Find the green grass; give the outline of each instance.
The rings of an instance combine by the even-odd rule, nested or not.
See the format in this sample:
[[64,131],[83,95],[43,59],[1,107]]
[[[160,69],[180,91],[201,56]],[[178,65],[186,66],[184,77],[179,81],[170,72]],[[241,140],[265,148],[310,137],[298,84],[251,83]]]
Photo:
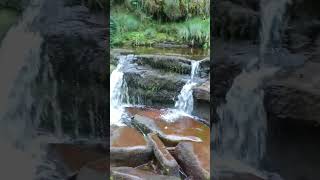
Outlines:
[[111,38],[111,46],[151,46],[157,43],[168,42],[173,42],[177,44],[187,44],[191,46],[196,47],[208,48],[209,46],[210,22],[209,18],[197,17],[191,18],[186,20],[182,22],[164,22],[155,20],[143,14],[129,11],[128,9],[121,7],[115,7],[111,12],[110,30]]
[[16,11],[5,9],[0,9],[0,41],[4,36],[5,34],[14,23],[17,22],[18,17],[18,13]]

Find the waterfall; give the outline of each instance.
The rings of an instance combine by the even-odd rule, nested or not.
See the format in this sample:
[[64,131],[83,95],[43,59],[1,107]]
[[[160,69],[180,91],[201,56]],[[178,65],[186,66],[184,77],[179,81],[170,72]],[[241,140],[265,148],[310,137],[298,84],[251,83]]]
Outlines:
[[276,72],[276,68],[264,68],[258,71],[250,71],[252,72],[243,71],[240,75],[235,78],[232,86],[226,96],[227,103],[219,107],[217,110],[220,120],[218,127],[220,155],[230,158],[241,160],[255,166],[257,166],[260,161],[263,157],[265,151],[266,131],[267,124],[266,123],[266,115],[263,104],[264,93],[261,87],[265,78],[271,76]]
[[286,5],[292,2],[290,1],[292,0],[260,0],[260,13],[261,17],[260,40],[260,59],[263,63],[264,59],[264,57],[268,52],[270,48],[271,52],[272,53],[278,53],[281,48],[281,37],[284,27],[284,21],[283,16],[286,10]]
[[126,56],[119,56],[119,61],[117,66],[115,70],[111,73],[110,80],[110,124],[118,125],[120,126],[125,125],[121,122],[121,118],[124,112],[124,101],[129,102],[128,94],[128,90],[124,76],[123,70],[125,69],[127,64],[128,64],[134,59],[134,55],[128,55]]
[[226,103],[217,108],[217,113],[220,119],[217,126],[217,152],[219,156],[228,159],[234,159],[239,160],[252,166],[258,168],[265,153],[266,145],[267,120],[263,102],[264,98],[263,83],[277,72],[278,68],[265,64],[269,60],[264,58],[270,46],[273,51],[281,47],[281,28],[283,16],[287,2],[287,0],[260,0],[261,14],[260,53],[259,59],[253,59],[242,73],[234,79],[232,86],[226,96]]
[[200,61],[192,61],[191,64],[192,68],[191,69],[191,74],[190,79],[183,87],[178,97],[178,100],[175,104],[175,108],[176,108],[188,114],[191,114],[193,110],[194,101],[193,98],[193,87],[197,84],[194,79],[198,74]]
[[7,179],[17,180],[22,178],[26,180],[32,180],[36,179],[36,168],[41,155],[40,144],[33,139],[36,132],[36,128],[38,121],[33,118],[32,112],[34,100],[32,93],[32,86],[35,78],[39,71],[40,61],[40,55],[42,40],[41,36],[37,33],[30,30],[31,25],[39,13],[42,4],[42,0],[32,0],[27,8],[24,12],[18,24],[12,27],[7,33],[1,43],[0,52],[0,86],[2,87],[0,95],[0,134],[0,143],[1,147],[0,158],[0,174]]

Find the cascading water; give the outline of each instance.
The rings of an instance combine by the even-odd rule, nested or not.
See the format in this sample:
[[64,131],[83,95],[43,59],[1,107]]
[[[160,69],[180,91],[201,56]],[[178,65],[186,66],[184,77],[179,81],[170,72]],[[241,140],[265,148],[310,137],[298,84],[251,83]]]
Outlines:
[[260,42],[260,51],[259,53],[260,57],[259,57],[261,62],[264,62],[266,53],[280,53],[282,41],[281,43],[281,37],[284,27],[284,21],[283,16],[286,10],[286,5],[291,3],[291,0],[260,0],[260,9],[261,19]]
[[125,65],[130,63],[134,58],[134,56],[132,55],[129,55],[125,56],[119,56],[119,59],[118,64],[115,70],[111,73],[110,80],[110,122],[111,126],[112,124],[120,126],[125,125],[121,122],[121,118],[124,112],[124,101],[128,103],[128,89],[126,83],[124,79],[124,75],[123,71],[126,66]]
[[[36,100],[34,97],[34,85],[36,77],[39,75],[41,60],[41,51],[42,39],[39,33],[31,31],[32,24],[37,17],[44,1],[40,0],[31,0],[30,4],[25,10],[18,24],[12,27],[7,33],[1,43],[0,52],[0,86],[2,87],[0,95],[0,144],[1,148],[0,157],[2,161],[0,163],[0,171],[1,177],[6,177],[6,179],[16,180],[23,179],[27,180],[44,179],[52,179],[51,177],[59,178],[56,173],[44,174],[44,169],[51,169],[47,171],[55,172],[50,163],[42,161],[45,155],[44,145],[49,142],[58,142],[54,138],[50,140],[46,137],[37,136],[37,129],[40,123],[40,109],[34,106]],[[41,172],[37,170],[40,166],[43,168]]]
[[192,68],[191,69],[191,75],[190,79],[183,87],[178,97],[178,101],[175,104],[175,108],[184,112],[188,114],[191,114],[193,110],[194,101],[193,98],[193,87],[197,84],[194,80],[194,79],[198,74],[200,61],[192,61],[191,64]]
[[217,112],[220,118],[220,121],[218,125],[219,143],[219,154],[227,158],[232,158],[240,160],[250,164],[254,166],[258,166],[258,164],[263,157],[265,149],[266,121],[266,115],[263,104],[264,93],[261,87],[264,79],[274,74],[276,70],[275,68],[264,68],[258,71],[250,71],[252,72],[243,71],[239,76],[235,78],[232,86],[226,96],[227,103],[218,108]]
[[252,166],[258,168],[265,152],[266,140],[266,132],[267,128],[266,115],[263,103],[264,93],[262,87],[264,80],[272,76],[276,73],[278,68],[266,65],[267,59],[265,59],[265,55],[269,47],[273,48],[273,51],[281,46],[281,37],[280,28],[282,24],[282,18],[285,11],[285,7],[288,1],[286,0],[261,0],[261,20],[262,24],[261,31],[260,54],[259,60],[254,59],[248,66],[239,76],[235,78],[232,86],[226,96],[226,103],[218,108],[217,109],[217,113],[220,119],[217,126],[217,138],[212,138],[217,140],[217,152],[220,157],[227,159],[234,159],[239,160]]

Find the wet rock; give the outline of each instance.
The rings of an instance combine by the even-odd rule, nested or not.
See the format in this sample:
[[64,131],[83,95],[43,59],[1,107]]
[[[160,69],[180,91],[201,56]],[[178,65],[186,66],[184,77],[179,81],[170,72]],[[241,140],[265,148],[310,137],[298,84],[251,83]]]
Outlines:
[[[38,17],[34,23],[34,29],[39,30],[43,40],[41,55],[42,61],[37,79],[39,92],[35,92],[40,96],[37,101],[50,98],[54,99],[54,103],[46,102],[42,103],[43,113],[38,116],[44,117],[46,113],[50,114],[49,117],[54,117],[54,114],[59,114],[62,121],[62,129],[63,133],[73,136],[108,136],[106,131],[108,124],[103,121],[108,118],[105,109],[108,109],[108,90],[107,85],[108,69],[106,61],[106,27],[105,29],[106,16],[102,13],[91,13],[88,8],[79,5],[73,6],[65,6],[65,0],[58,0],[54,1],[45,1]],[[42,118],[48,120],[41,123],[41,127],[52,131],[53,122],[55,118]],[[43,89],[50,89],[44,92]]]
[[215,22],[214,34],[218,37],[222,37],[232,39],[256,39],[259,31],[259,12],[249,7],[238,4],[231,1],[223,0],[225,1],[219,1],[215,3],[214,10],[215,14],[216,14],[214,22]]
[[129,167],[117,167],[115,168],[111,168],[111,177],[115,179],[119,179],[130,180],[137,179],[141,180],[146,179],[167,180],[179,180],[180,178],[172,176],[167,176],[156,174],[152,172],[147,171],[133,168]]
[[205,58],[200,61],[199,68],[200,69],[199,72],[200,70],[199,74],[200,78],[210,78],[210,57],[207,57]]
[[164,170],[164,172],[166,175],[179,176],[179,166],[175,159],[174,158],[166,148],[162,141],[159,138],[156,134],[151,133],[149,134],[148,135],[148,139],[149,138],[152,145],[155,156],[161,165]]
[[115,166],[122,166],[120,165],[130,166],[134,167],[145,163],[152,159],[152,149],[143,135],[136,130],[136,129],[128,127],[121,127],[113,131],[113,133],[110,138],[110,160],[112,165]]
[[204,83],[198,86],[193,89],[194,96],[196,99],[203,100],[209,102],[210,102],[210,80],[209,80]]
[[175,101],[174,100],[179,94],[180,91],[187,81],[190,75],[183,76],[185,75],[174,74],[151,69],[142,69],[132,72],[125,72],[124,76],[127,83],[128,89],[128,93],[131,98],[140,99],[143,103],[141,104],[149,105],[153,105],[157,104],[164,105],[173,105]]
[[117,64],[119,59],[117,58],[121,55],[126,55],[135,53],[131,50],[127,49],[116,48],[112,48],[111,50],[110,48],[110,64],[114,65],[115,67]]
[[58,166],[62,168],[66,176],[72,176],[78,172],[81,168],[90,162],[94,162],[95,161],[104,159],[106,162],[106,155],[105,157],[106,151],[99,145],[85,145],[81,144],[77,145],[71,144],[50,144],[49,147],[49,154],[59,161]]
[[191,70],[191,62],[190,60],[183,57],[174,56],[156,55],[137,55],[137,63],[140,65],[148,65],[155,69],[161,69],[168,72],[172,72],[182,74],[190,74]]
[[128,107],[130,108],[125,109],[133,116],[132,123],[133,124],[146,134],[152,132],[156,133],[163,141],[165,145],[169,146],[175,145],[181,141],[185,141],[204,142],[209,140],[210,136],[210,130],[208,126],[190,117],[179,115],[171,122],[165,120],[164,116],[165,116],[173,112],[169,112],[166,110],[162,110],[150,108]]
[[177,145],[175,149],[176,157],[179,163],[186,174],[192,178],[201,180],[206,179],[210,179],[210,143],[211,142],[207,141],[202,143],[196,142],[181,142]]
[[107,177],[107,172],[109,171],[109,167],[108,163],[106,159],[102,159],[97,161],[89,163],[80,169],[80,170],[76,177],[76,180],[91,180],[95,179],[96,180],[105,180]]

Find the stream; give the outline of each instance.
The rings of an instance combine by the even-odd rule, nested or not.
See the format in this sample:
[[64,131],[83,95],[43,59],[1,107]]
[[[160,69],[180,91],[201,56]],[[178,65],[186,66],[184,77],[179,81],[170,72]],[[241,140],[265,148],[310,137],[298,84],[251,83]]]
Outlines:
[[[112,72],[110,76],[110,110],[111,114],[110,119],[110,125],[124,125],[120,118],[126,113],[124,111],[125,107],[136,106],[145,106],[141,100],[139,100],[143,98],[139,97],[130,98],[128,92],[128,84],[125,79],[123,70],[130,69],[130,66],[134,66],[135,57],[134,53],[129,55],[120,55],[118,58],[118,64],[116,68]],[[193,88],[198,84],[197,79],[199,72],[199,65],[202,60],[190,60],[191,66],[191,71],[186,83],[185,83],[175,101],[174,106],[168,110],[169,113],[162,116],[169,121],[179,118],[179,116],[184,115],[192,116],[193,108],[194,104],[193,95]],[[130,103],[130,99],[137,99],[137,102]]]
[[[197,177],[201,179],[209,177],[209,161],[210,157],[209,148],[209,119],[204,119],[202,115],[210,112],[196,113],[199,99],[195,95],[194,90],[205,82],[208,82],[208,75],[205,69],[207,67],[208,59],[202,58],[194,58],[198,54],[178,54],[184,50],[176,51],[170,50],[166,53],[164,49],[154,49],[146,51],[143,49],[120,49],[121,53],[116,53],[112,53],[117,65],[110,75],[110,117],[111,137],[110,141],[111,161],[111,174],[116,178],[123,178],[138,173],[137,177],[144,179],[151,178],[151,173],[154,180],[161,177],[166,178],[180,177],[177,179],[184,179],[190,176],[190,172],[186,172],[186,168],[196,162],[201,162],[198,168],[203,169],[203,174],[195,172]],[[184,144],[181,142],[187,142],[194,143],[195,148],[196,160],[192,159],[179,159],[179,157],[171,155],[166,148],[173,148]],[[149,158],[148,152],[149,146],[143,146],[143,142],[147,140],[155,143],[152,147],[155,156],[154,160]],[[135,167],[132,172],[128,172],[123,168]],[[190,150],[182,150],[182,154]],[[125,158],[131,156],[132,160]],[[154,140],[157,136],[161,139]],[[111,51],[117,52],[117,49]],[[130,164],[137,164],[133,166]],[[177,166],[179,163],[181,167]]]

